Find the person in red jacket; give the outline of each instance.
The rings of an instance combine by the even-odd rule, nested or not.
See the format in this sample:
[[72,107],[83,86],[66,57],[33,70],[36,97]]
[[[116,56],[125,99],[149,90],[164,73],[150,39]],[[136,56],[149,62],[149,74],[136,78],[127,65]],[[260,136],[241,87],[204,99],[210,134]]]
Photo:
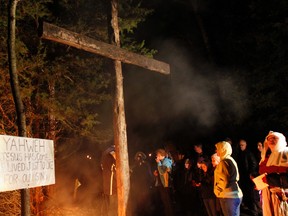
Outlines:
[[269,186],[263,189],[262,190],[262,200],[263,216],[288,216],[288,205],[287,201],[288,191],[288,149],[286,139],[282,133],[270,131],[266,138],[264,142],[264,148],[261,153],[261,160],[259,166],[259,174],[266,174],[264,180]]

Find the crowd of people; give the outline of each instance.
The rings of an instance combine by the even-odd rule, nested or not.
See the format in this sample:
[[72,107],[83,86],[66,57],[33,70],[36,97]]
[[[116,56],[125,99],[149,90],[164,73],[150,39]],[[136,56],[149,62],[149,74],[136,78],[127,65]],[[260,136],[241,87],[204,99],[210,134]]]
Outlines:
[[[228,138],[215,144],[215,152],[209,154],[204,151],[202,144],[195,144],[193,147],[193,154],[188,154],[188,152],[172,152],[165,149],[157,149],[155,153],[152,157],[147,156],[144,152],[137,152],[130,166],[131,170],[131,186],[129,206],[129,214],[138,216],[151,215],[170,216],[174,215],[193,216],[238,216],[242,214],[254,216],[288,216],[288,149],[285,137],[283,134],[276,132],[269,132],[263,143],[258,141],[257,146],[257,153],[250,150],[246,140],[241,139],[235,144]],[[265,187],[259,188],[259,184],[254,180],[259,178]]]

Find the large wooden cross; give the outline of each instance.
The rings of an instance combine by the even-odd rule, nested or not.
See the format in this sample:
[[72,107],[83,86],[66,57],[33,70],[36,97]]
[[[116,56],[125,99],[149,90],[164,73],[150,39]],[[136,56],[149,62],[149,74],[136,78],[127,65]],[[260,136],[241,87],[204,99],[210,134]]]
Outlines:
[[48,23],[43,23],[42,38],[54,41],[93,53],[109,58],[114,60],[114,65],[116,76],[116,88],[114,106],[113,110],[114,114],[113,122],[114,128],[114,140],[116,152],[116,158],[117,170],[116,174],[117,182],[118,206],[118,216],[126,216],[127,205],[130,187],[129,164],[128,156],[127,139],[126,125],[124,105],[122,67],[120,62],[136,65],[147,69],[165,74],[170,74],[170,69],[169,64],[150,58],[121,49],[120,46],[118,19],[117,0],[112,0],[112,19],[111,23],[113,27],[116,46],[102,42],[93,39],[67,30]]

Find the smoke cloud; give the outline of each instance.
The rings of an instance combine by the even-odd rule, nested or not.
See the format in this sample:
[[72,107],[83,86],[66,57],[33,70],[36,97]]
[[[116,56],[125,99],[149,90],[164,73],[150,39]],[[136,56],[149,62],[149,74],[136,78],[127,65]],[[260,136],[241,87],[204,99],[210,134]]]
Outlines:
[[[168,40],[164,41],[158,41],[154,44],[159,52],[155,58],[159,59],[170,64],[171,70],[171,74],[167,76],[153,72],[136,68],[130,68],[124,75],[125,89],[125,102],[128,127],[142,127],[146,130],[152,130],[148,127],[153,127],[152,131],[157,132],[150,135],[160,139],[176,131],[183,130],[187,131],[187,126],[197,136],[197,129],[201,135],[208,136],[202,130],[213,130],[222,121],[228,120],[238,122],[243,121],[247,115],[249,108],[247,104],[245,86],[242,81],[243,79],[234,75],[233,70],[221,69],[206,63],[195,53],[192,52],[175,40]],[[148,139],[146,133],[144,139]]]

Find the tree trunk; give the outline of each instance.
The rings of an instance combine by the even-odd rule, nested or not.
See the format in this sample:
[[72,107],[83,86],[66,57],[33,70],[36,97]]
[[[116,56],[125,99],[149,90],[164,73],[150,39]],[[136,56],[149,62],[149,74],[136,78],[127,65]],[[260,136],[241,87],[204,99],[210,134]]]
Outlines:
[[197,11],[194,11],[198,26],[199,26],[203,41],[205,47],[207,52],[208,58],[212,64],[213,62],[214,64],[213,56],[211,52],[211,51],[208,35],[204,25],[203,20],[200,15]]
[[[16,109],[17,118],[18,132],[19,136],[26,137],[26,120],[23,103],[21,99],[19,82],[17,72],[17,63],[15,47],[15,35],[16,21],[16,10],[17,4],[19,0],[9,0],[8,26],[8,52],[10,80],[11,87],[14,100]],[[30,196],[29,189],[21,189],[21,216],[30,216]]]
[[198,25],[199,26],[203,41],[205,47],[207,52],[208,58],[212,64],[213,62],[214,64],[214,59],[212,54],[210,46],[209,39],[204,23],[202,18],[198,11],[198,4],[201,4],[199,0],[192,0],[191,2],[193,11]]
[[[47,137],[46,138],[54,141],[54,150],[57,148],[56,143],[56,118],[54,114],[55,111],[53,106],[49,106],[48,115],[48,120],[49,124]],[[49,81],[49,98],[52,100],[56,99],[55,98],[55,79],[53,79]],[[50,197],[52,197],[55,191],[55,186],[53,185],[47,185],[49,186],[45,186],[46,192],[44,195],[45,200]],[[55,156],[55,151],[54,154]]]

